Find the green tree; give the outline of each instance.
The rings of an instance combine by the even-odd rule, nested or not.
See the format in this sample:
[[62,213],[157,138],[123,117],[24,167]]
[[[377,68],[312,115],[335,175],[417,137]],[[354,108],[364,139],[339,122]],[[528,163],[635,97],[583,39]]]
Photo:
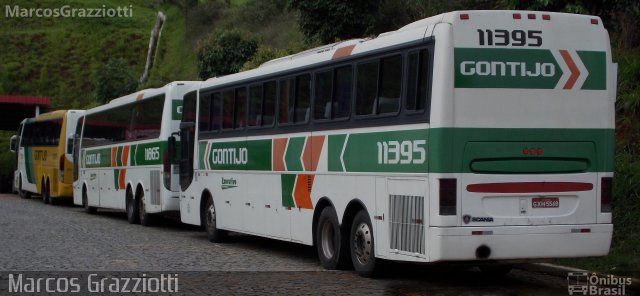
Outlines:
[[289,0],[288,7],[299,11],[298,23],[301,30],[305,36],[308,42],[310,42],[317,38],[322,43],[330,43],[340,40],[361,37],[372,32],[376,23],[376,17],[380,0],[300,0]]
[[197,56],[198,72],[201,79],[230,74],[238,72],[241,68],[255,53],[258,47],[258,41],[248,34],[237,30],[228,30],[220,32],[215,32],[198,45]]
[[138,85],[138,81],[135,77],[126,60],[121,58],[114,58],[116,59],[111,59],[106,63],[98,66],[94,73],[95,83],[95,98],[98,103],[103,104],[112,99],[135,92]]

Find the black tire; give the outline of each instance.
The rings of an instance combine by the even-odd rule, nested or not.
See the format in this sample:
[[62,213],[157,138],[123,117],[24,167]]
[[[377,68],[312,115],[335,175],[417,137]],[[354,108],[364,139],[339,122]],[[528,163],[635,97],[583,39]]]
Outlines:
[[203,225],[207,233],[207,237],[210,242],[217,243],[221,243],[225,241],[229,232],[217,228],[216,214],[215,207],[212,197],[208,196],[205,206],[202,213],[203,221]]
[[83,207],[86,213],[93,214],[97,213],[97,209],[88,205],[88,198],[86,190],[86,186],[84,189],[83,187],[82,197],[82,201]]
[[138,199],[137,198],[138,203],[138,207],[137,211],[139,215],[139,223],[144,226],[151,226],[153,217],[152,215],[147,213],[146,211],[145,202],[145,196],[143,191],[141,189]]
[[42,200],[44,204],[48,204],[50,203],[50,199],[49,190],[47,187],[45,182],[44,179],[43,179],[41,183],[41,194]]
[[49,203],[52,205],[58,205],[60,200],[57,198],[55,198],[51,197],[50,187],[50,183],[48,179],[46,182],[46,191],[48,195]]
[[26,199],[30,199],[31,197],[31,192],[25,191],[22,188],[22,177],[20,174],[19,178],[18,193],[21,198]]
[[375,257],[375,250],[373,229],[371,223],[368,213],[364,210],[360,210],[355,216],[351,227],[350,236],[350,246],[352,262],[355,270],[362,276],[367,277],[374,277],[378,275],[380,270],[380,260]]
[[481,265],[477,267],[482,271],[484,275],[491,277],[501,277],[505,276],[513,269],[513,265],[505,264],[496,264],[492,265]]
[[335,210],[331,207],[327,207],[321,212],[316,225],[316,245],[318,256],[322,266],[326,269],[332,270],[337,269],[344,269],[348,262],[348,244],[341,230]]
[[133,195],[131,190],[127,190],[126,197],[126,205],[127,219],[130,224],[138,224],[140,223],[138,209],[138,203],[134,201]]

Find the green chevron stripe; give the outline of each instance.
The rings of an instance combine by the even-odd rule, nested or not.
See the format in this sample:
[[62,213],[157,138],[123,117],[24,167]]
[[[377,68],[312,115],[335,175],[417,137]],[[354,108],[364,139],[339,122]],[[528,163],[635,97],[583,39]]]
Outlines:
[[335,172],[340,172],[344,171],[340,158],[346,137],[346,134],[340,135],[330,135],[328,138],[328,156],[329,154],[328,163],[328,170]]
[[305,137],[294,137],[289,139],[287,149],[285,156],[285,163],[287,167],[287,171],[303,171],[303,165],[301,161],[301,157],[304,147]]
[[285,207],[291,207],[291,208],[295,207],[293,196],[293,192],[295,183],[296,175],[294,174],[281,174],[282,200],[282,206]]

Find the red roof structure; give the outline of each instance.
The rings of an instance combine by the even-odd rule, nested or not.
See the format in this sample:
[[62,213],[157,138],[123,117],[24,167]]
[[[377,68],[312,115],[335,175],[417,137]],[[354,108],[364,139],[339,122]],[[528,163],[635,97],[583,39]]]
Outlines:
[[48,97],[24,96],[8,95],[0,95],[0,104],[12,104],[33,105],[37,105],[49,107],[51,104],[51,99]]
[[29,96],[7,95],[0,95],[0,130],[16,131],[21,121],[25,118],[35,117],[37,109],[40,113],[44,113],[51,106],[51,98],[47,97]]

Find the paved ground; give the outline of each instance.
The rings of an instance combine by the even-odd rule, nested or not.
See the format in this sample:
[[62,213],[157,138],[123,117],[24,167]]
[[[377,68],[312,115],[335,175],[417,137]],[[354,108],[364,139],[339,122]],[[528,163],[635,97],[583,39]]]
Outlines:
[[212,244],[207,241],[204,233],[197,228],[183,225],[176,220],[162,219],[153,227],[127,224],[125,213],[99,211],[95,216],[69,204],[56,206],[45,205],[35,197],[30,200],[23,200],[14,195],[0,194],[0,295],[8,292],[8,275],[23,271],[25,277],[75,277],[86,278],[90,271],[114,277],[137,275],[143,277],[151,277],[162,273],[177,274],[179,279],[179,294],[256,295],[268,294],[363,295],[567,295],[566,281],[558,277],[516,269],[506,277],[498,279],[487,277],[473,268],[400,264],[391,264],[382,279],[365,279],[350,271],[326,271],[320,267],[314,250],[310,247],[249,236],[233,235],[226,244]]

